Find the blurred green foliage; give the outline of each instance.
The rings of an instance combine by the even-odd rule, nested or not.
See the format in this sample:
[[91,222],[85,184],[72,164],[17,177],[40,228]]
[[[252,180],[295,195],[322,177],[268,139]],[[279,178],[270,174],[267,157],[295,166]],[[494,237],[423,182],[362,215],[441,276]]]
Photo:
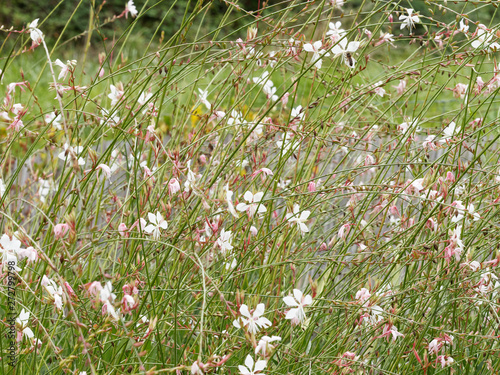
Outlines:
[[[24,0],[3,0],[0,9],[0,24],[8,28],[12,26],[18,30],[36,18],[40,19],[40,28],[49,39],[58,38],[66,26],[64,40],[83,35],[88,28],[90,11],[93,10],[95,26],[100,25],[99,32],[93,34],[94,41],[103,38],[112,38],[118,36],[133,22],[137,22],[134,32],[135,36],[149,40],[157,28],[161,24],[159,31],[164,33],[167,38],[179,30],[186,10],[190,14],[199,1],[195,0],[133,0],[139,12],[144,7],[141,17],[134,20],[130,17],[110,22],[114,16],[121,15],[128,0],[46,0],[42,1]],[[490,27],[500,22],[500,15],[497,8],[489,6],[485,7],[482,2],[458,1],[415,1],[405,0],[400,3],[402,8],[412,8],[425,18],[440,13],[440,19],[447,24],[466,14],[471,21],[483,23]],[[254,19],[242,12],[232,11],[226,19],[228,4],[221,0],[202,0],[201,4],[206,7],[206,12],[202,12],[203,19],[199,16],[194,21],[194,26],[199,29],[201,35],[213,32],[224,18],[225,25],[224,34],[242,28]],[[255,11],[265,6],[267,10],[274,11],[287,5],[287,1],[277,0],[235,0],[231,1],[247,11]],[[343,10],[346,14],[362,6],[369,8],[370,3],[362,0],[351,0],[344,3]],[[426,30],[418,24],[414,32],[422,35]],[[241,30],[236,37],[243,37],[246,30]],[[292,3],[299,4],[306,1],[298,0]],[[395,14],[394,23],[399,23],[398,18]],[[163,19],[171,7],[168,18]],[[84,43],[85,38],[79,38],[80,43]]]
[[[64,40],[83,34],[88,28],[91,8],[96,16],[94,19],[99,25],[122,13],[125,9],[127,0],[45,0],[40,2],[31,0],[3,0],[0,9],[0,24],[19,30],[35,19],[40,18],[39,27],[49,39],[59,37],[66,26]],[[193,0],[134,0],[135,6],[139,12],[144,6],[147,11],[135,21],[139,25],[134,29],[148,38],[153,34],[159,24],[163,21],[160,30],[167,36],[173,35],[179,28],[186,10],[192,11],[199,1]],[[208,5],[201,32],[207,33],[214,30],[220,22],[228,8],[224,2],[219,0],[204,0],[201,5]],[[130,15],[127,20],[106,23],[100,30],[103,37],[108,38],[121,34],[132,21]],[[250,11],[259,9],[260,0],[245,0],[236,2],[244,9]],[[232,16],[237,20],[233,24],[235,30],[245,24],[239,13]],[[163,20],[166,13],[172,6],[172,10],[167,19]],[[82,43],[86,39],[80,38]]]

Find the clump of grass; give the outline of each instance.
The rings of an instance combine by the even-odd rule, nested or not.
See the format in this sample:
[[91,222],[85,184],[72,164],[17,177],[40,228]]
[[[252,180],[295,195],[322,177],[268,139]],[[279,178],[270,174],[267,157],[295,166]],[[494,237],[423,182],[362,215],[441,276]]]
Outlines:
[[[377,1],[352,9],[338,0],[270,5],[263,2],[258,12],[250,12],[230,1],[220,25],[204,35],[204,19],[213,2],[199,2],[185,11],[179,31],[169,37],[156,32],[140,49],[132,42],[137,20],[146,16],[152,5],[134,8],[133,1],[113,21],[130,23],[122,36],[93,45],[90,35],[84,50],[69,57],[63,36],[51,47],[43,36],[43,22],[5,33],[14,46],[1,61],[3,86],[0,191],[2,270],[6,286],[8,272],[15,273],[16,369],[2,361],[3,372],[92,374],[235,373],[317,374],[492,373],[498,368],[499,255],[497,226],[499,191],[497,104],[498,79],[496,25],[474,25],[474,8],[454,9],[440,3],[424,15],[398,3]],[[99,36],[99,28],[112,21],[100,19],[96,8],[87,33]],[[442,23],[439,9],[456,12],[457,22]],[[7,290],[1,297],[7,307]],[[6,308],[2,317],[8,325]]]

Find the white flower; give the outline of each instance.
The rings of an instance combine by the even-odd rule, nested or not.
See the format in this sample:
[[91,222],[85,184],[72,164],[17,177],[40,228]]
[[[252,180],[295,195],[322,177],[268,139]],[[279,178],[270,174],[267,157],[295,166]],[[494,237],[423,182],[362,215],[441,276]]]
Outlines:
[[14,235],[11,240],[7,234],[3,234],[0,240],[0,253],[2,256],[2,264],[6,265],[10,262],[14,262],[14,268],[18,273],[23,269],[17,267],[18,255],[23,250],[21,247],[21,243]]
[[464,19],[461,19],[459,25],[458,31],[465,33],[467,33],[469,29],[469,26],[465,24]]
[[446,355],[442,355],[437,357],[437,359],[441,364],[443,369],[446,366],[450,366],[454,363],[454,359],[451,357]]
[[500,45],[495,42],[491,43],[492,38],[493,40],[494,35],[488,30],[484,24],[479,24],[476,30],[476,35],[477,35],[476,39],[472,41],[471,46],[476,49],[483,49],[487,48],[490,50],[495,50],[500,49]]
[[73,69],[77,62],[76,60],[67,60],[67,62],[65,65],[61,60],[57,59],[56,60],[54,63],[61,68],[61,71],[58,77],[59,81],[61,79],[66,79],[66,77],[68,73],[71,69]]
[[102,309],[103,313],[106,312],[110,315],[116,320],[120,319],[119,318],[118,313],[119,311],[117,312],[114,307],[109,300],[106,300],[104,304]]
[[340,39],[338,43],[332,48],[332,53],[337,56],[342,55],[344,59],[345,64],[352,69],[355,67],[356,61],[352,55],[355,51],[357,51],[360,45],[360,42],[349,42],[348,44],[347,38],[343,37],[345,38]]
[[379,97],[384,97],[382,96],[386,95],[386,90],[382,87],[383,83],[382,81],[379,81],[372,86],[374,86],[374,90],[375,94],[381,96]]
[[231,126],[234,125],[239,125],[243,123],[243,117],[242,113],[237,111],[233,109],[227,122],[227,124]]
[[226,231],[222,229],[219,237],[216,242],[216,245],[220,247],[222,254],[225,255],[228,250],[232,250],[234,248],[231,244],[232,239],[232,235],[231,231]]
[[187,168],[188,170],[187,175],[187,179],[184,184],[185,190],[187,192],[192,189],[195,185],[197,177],[190,167],[191,165],[191,161],[190,159],[187,163]]
[[267,336],[263,336],[259,341],[255,349],[255,353],[257,356],[260,352],[262,356],[265,357],[271,352],[274,350],[275,346],[270,343],[277,341],[281,341],[281,337],[277,336],[273,336],[271,337]]
[[280,136],[282,140],[275,142],[278,147],[283,149],[283,154],[286,154],[290,149],[295,150],[298,146],[298,142],[294,141],[293,137],[288,133],[284,133]]
[[56,116],[54,112],[48,113],[50,114],[45,115],[45,121],[48,123],[52,123],[53,126],[58,130],[62,130],[62,126],[61,124],[62,118],[61,114],[59,114]]
[[423,183],[424,179],[422,178],[418,178],[420,179],[415,179],[415,180],[411,182],[411,186],[416,190],[419,192],[423,190],[424,188]]
[[408,26],[410,33],[412,32],[412,28],[416,26],[414,25],[420,23],[420,18],[416,15],[412,15],[414,10],[412,9],[406,9],[408,16],[404,15],[400,15],[399,20],[403,21],[400,27],[401,30]]
[[[292,109],[291,112],[291,118],[292,120],[296,118],[297,118],[300,120],[302,120],[306,112],[302,111],[302,106],[300,105],[297,107]],[[279,147],[281,147],[280,145]]]
[[228,262],[224,263],[225,267],[226,270],[233,269],[236,267],[237,263],[236,259],[234,257],[231,263]]
[[204,104],[207,109],[207,110],[211,110],[211,104],[207,99],[208,94],[208,90],[203,90],[200,88],[198,88],[200,102]]
[[334,41],[338,41],[339,40],[346,35],[346,31],[340,27],[342,26],[340,21],[336,21],[338,22],[330,22],[329,25],[329,29],[326,34],[328,36]]
[[105,285],[101,290],[100,288],[100,297],[99,297],[101,302],[111,301],[112,303],[116,299],[116,295],[113,293],[112,292],[113,287],[110,281],[107,281]]
[[253,358],[249,355],[248,354],[245,360],[245,366],[239,365],[238,368],[240,372],[241,375],[254,375],[258,373],[258,372],[262,375],[265,375],[262,373],[260,373],[267,365],[267,362],[263,360],[259,360],[254,365],[254,361]]
[[198,361],[195,361],[191,366],[191,375],[203,375],[203,371],[202,370],[198,364]]
[[149,101],[152,96],[152,93],[148,93],[142,92],[141,93],[138,100],[138,104],[142,106],[143,106]]
[[28,29],[30,32],[30,36],[34,44],[37,45],[41,44],[44,38],[44,36],[42,32],[37,28],[38,22],[39,19],[37,18],[28,25]]
[[428,350],[430,354],[437,354],[439,350],[441,345],[440,345],[438,340],[437,339],[433,339],[429,344],[428,346]]
[[303,234],[309,232],[309,230],[306,224],[305,224],[310,214],[310,211],[302,211],[300,214],[300,208],[298,204],[294,204],[293,207],[293,214],[291,213],[287,213],[286,215],[286,219],[291,223],[296,223]]
[[303,46],[303,47],[305,51],[314,53],[312,59],[315,63],[315,67],[318,69],[321,69],[322,63],[322,57],[331,55],[326,51],[327,50],[321,49],[322,45],[322,43],[320,40],[313,43],[308,43]]
[[34,338],[34,334],[32,330],[27,326],[29,321],[30,313],[23,308],[16,321],[21,327],[22,331],[22,334],[26,336],[30,339]]
[[436,135],[431,135],[427,136],[422,144],[422,146],[426,149],[436,149],[435,143]]
[[[240,314],[244,317],[240,317],[239,320],[241,320],[243,327],[246,327],[247,331],[252,334],[256,334],[262,328],[266,328],[271,326],[272,324],[268,319],[262,316],[265,310],[265,306],[263,303],[259,303],[251,315],[247,305],[242,304],[240,308]],[[234,319],[233,324],[236,328],[241,328],[240,322]]]
[[136,17],[138,13],[138,12],[133,0],[129,0],[126,5],[125,11],[125,15],[126,14],[130,13],[132,17]]
[[110,87],[111,93],[107,95],[109,96],[107,97],[111,99],[111,106],[113,106],[119,102],[122,97],[123,97],[124,91],[119,89],[115,86],[114,85],[110,85]]
[[229,190],[229,185],[224,186],[224,188],[226,192],[226,199],[228,206],[228,210],[236,219],[238,216],[238,215],[236,211],[232,202],[232,199],[233,191]]
[[[101,118],[100,123],[102,125],[106,124],[112,127],[117,126],[120,122],[121,121],[120,117],[115,114],[111,115],[110,117],[109,111],[103,108],[102,107],[101,112],[104,118]],[[117,112],[112,112],[115,113]]]
[[260,77],[253,77],[252,79],[255,84],[258,84],[264,86],[268,86],[273,87],[274,85],[272,81],[269,78],[270,73],[268,71],[264,71]]
[[283,302],[288,306],[293,307],[286,314],[285,319],[290,319],[293,325],[301,323],[305,320],[305,314],[304,307],[312,304],[312,299],[311,295],[304,296],[302,292],[297,289],[293,289],[293,296],[287,296],[283,298]]
[[368,317],[367,318],[366,323],[369,325],[375,325],[382,321],[384,319],[383,316],[384,311],[381,307],[377,305],[372,305],[374,306],[370,306],[370,313]]
[[356,293],[355,298],[355,299],[361,301],[359,302],[363,302],[367,300],[371,297],[371,295],[368,289],[364,288],[362,288]]
[[383,42],[390,43],[394,42],[394,38],[393,40],[394,35],[390,33],[380,31],[380,37],[383,44]]
[[78,165],[82,166],[85,165],[85,161],[82,157],[78,157],[78,156],[82,151],[83,153],[83,146],[74,146],[76,147],[69,146],[66,142],[63,146],[63,152],[59,153],[58,158],[64,161],[66,161],[70,159],[70,155],[72,155],[73,154],[78,161]]
[[264,195],[262,191],[254,194],[248,191],[244,194],[244,198],[249,204],[243,203],[239,203],[236,207],[237,210],[241,212],[247,212],[250,217],[253,217],[256,212],[259,214],[265,213],[267,211],[266,207],[262,204],[260,202]]
[[153,238],[156,239],[160,238],[161,233],[161,229],[167,229],[168,225],[167,221],[165,220],[164,219],[160,212],[157,212],[156,215],[152,213],[148,213],[148,218],[151,224],[147,225],[144,229],[144,231],[150,234],[152,233],[153,234]]
[[460,131],[460,128],[457,129],[456,123],[452,121],[444,130],[443,133],[443,138],[438,141],[442,144],[446,143],[451,140],[456,133]]
[[57,285],[52,279],[50,279],[45,275],[44,274],[41,281],[41,285],[43,286],[53,299],[55,305],[59,310],[62,309],[62,287]]

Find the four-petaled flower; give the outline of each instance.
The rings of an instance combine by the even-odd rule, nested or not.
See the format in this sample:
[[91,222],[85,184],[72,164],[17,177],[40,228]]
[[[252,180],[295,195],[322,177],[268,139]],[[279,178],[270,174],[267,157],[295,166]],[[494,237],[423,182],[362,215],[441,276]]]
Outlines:
[[253,359],[250,355],[247,355],[246,359],[245,360],[245,365],[239,365],[238,368],[239,370],[241,375],[256,375],[258,372],[260,375],[264,375],[263,373],[259,373],[267,366],[267,362],[264,360],[259,360],[255,363]]
[[302,233],[306,233],[309,232],[309,229],[305,223],[306,223],[310,214],[310,211],[304,211],[300,212],[300,208],[298,204],[294,204],[293,207],[293,213],[287,213],[286,215],[286,219],[291,223],[296,223]]
[[248,191],[244,195],[244,199],[249,203],[239,203],[236,207],[237,210],[241,212],[247,212],[250,217],[253,217],[256,212],[259,214],[265,213],[267,210],[265,206],[260,202],[264,196],[264,192],[259,192],[254,194]]
[[216,242],[216,245],[220,247],[222,254],[225,255],[228,250],[232,250],[234,248],[231,244],[232,239],[232,235],[231,231],[226,231],[222,229],[219,237]]
[[311,43],[304,44],[303,48],[304,48],[305,51],[314,53],[312,59],[316,68],[321,70],[322,62],[322,57],[331,55],[326,51],[327,50],[321,48],[322,46],[322,41],[319,40],[311,44]]
[[243,316],[238,319],[233,321],[233,325],[237,328],[241,328],[240,320],[242,323],[243,327],[246,327],[247,331],[252,334],[256,334],[261,328],[266,328],[271,326],[272,324],[268,319],[262,316],[265,310],[265,305],[261,302],[251,314],[246,304],[242,304],[240,308],[240,314]]
[[400,15],[399,20],[403,21],[400,27],[401,30],[407,27],[408,27],[410,33],[412,32],[412,28],[414,28],[416,23],[417,24],[421,22],[418,16],[413,14],[414,10],[412,9],[406,9],[408,15]]
[[332,53],[337,56],[341,54],[344,58],[344,63],[352,69],[356,66],[355,65],[356,61],[352,55],[353,53],[357,51],[360,45],[360,42],[353,41],[348,43],[347,38],[343,37],[335,46],[332,47]]
[[168,225],[167,221],[165,220],[164,219],[160,212],[157,212],[156,215],[152,213],[148,213],[148,218],[151,224],[147,225],[144,229],[144,231],[150,234],[153,234],[153,238],[155,239],[159,239],[161,234],[161,229],[167,229]]
[[305,319],[305,314],[304,307],[312,304],[312,299],[311,295],[304,296],[302,292],[297,289],[293,289],[293,296],[287,296],[283,298],[284,303],[292,308],[286,313],[285,319],[291,319],[292,324],[296,325],[303,322]]

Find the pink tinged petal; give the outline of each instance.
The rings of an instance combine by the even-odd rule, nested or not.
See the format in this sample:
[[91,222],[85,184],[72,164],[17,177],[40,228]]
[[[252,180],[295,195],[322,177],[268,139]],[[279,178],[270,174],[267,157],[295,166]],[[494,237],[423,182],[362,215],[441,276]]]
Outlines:
[[27,327],[25,328],[24,328],[22,333],[27,336],[27,337],[31,339],[32,338],[34,337],[34,334],[32,330],[28,327]]
[[151,223],[156,224],[157,224],[156,217],[156,215],[152,213],[148,213],[148,218]]
[[245,363],[245,365],[248,369],[252,370],[254,365],[254,361],[252,357],[249,355],[247,355],[247,356],[244,363]]
[[253,197],[253,202],[260,202],[264,195],[264,193],[263,192],[260,192],[256,193]]
[[300,230],[305,233],[309,232],[309,229],[306,224],[302,223],[299,223]]
[[307,295],[304,300],[303,305],[308,305],[312,304],[313,300],[312,302],[312,298],[311,295]]
[[250,375],[251,373],[245,366],[239,365],[238,368],[240,372],[240,374],[245,375]]
[[293,289],[293,294],[296,300],[300,303],[301,299],[302,301],[303,293],[298,289]]
[[290,310],[286,313],[285,319],[291,320],[289,319],[295,319],[297,316],[298,309],[296,308],[294,308]]
[[263,360],[260,360],[256,362],[254,369],[254,371],[260,371],[264,369],[267,365],[267,362]]
[[260,317],[257,322],[258,325],[265,328],[269,327],[273,324],[268,319],[264,317]]
[[291,306],[298,306],[298,304],[296,300],[291,296],[287,296],[283,298],[283,301],[286,305]]
[[258,304],[253,314],[254,317],[259,317],[264,314],[265,309],[265,305],[263,303],[259,303],[261,304]]
[[250,206],[244,203],[239,203],[236,207],[237,210],[241,212],[243,212],[247,210]]
[[247,305],[243,304],[240,308],[240,314],[248,318],[250,318],[252,317],[250,313]]
[[148,225],[144,228],[144,231],[148,233],[153,233],[151,232],[155,231],[156,227],[154,225],[150,224]]
[[249,191],[247,191],[246,193],[245,191],[244,198],[245,200],[251,203],[253,202],[254,195]]
[[303,47],[306,52],[314,52],[314,50],[312,44],[308,43],[303,46]]
[[315,42],[314,41],[313,46],[314,50],[317,51],[320,49],[321,49],[322,45],[322,42],[320,40]]
[[163,229],[167,229],[168,227],[168,225],[167,220],[166,222],[165,220],[161,222],[159,226]]
[[360,42],[350,42],[347,47],[346,50],[348,52],[352,52],[350,53],[357,51],[360,45]]
[[163,221],[163,217],[160,212],[157,212],[156,215],[156,220],[157,218],[156,224],[158,224],[162,222]]

